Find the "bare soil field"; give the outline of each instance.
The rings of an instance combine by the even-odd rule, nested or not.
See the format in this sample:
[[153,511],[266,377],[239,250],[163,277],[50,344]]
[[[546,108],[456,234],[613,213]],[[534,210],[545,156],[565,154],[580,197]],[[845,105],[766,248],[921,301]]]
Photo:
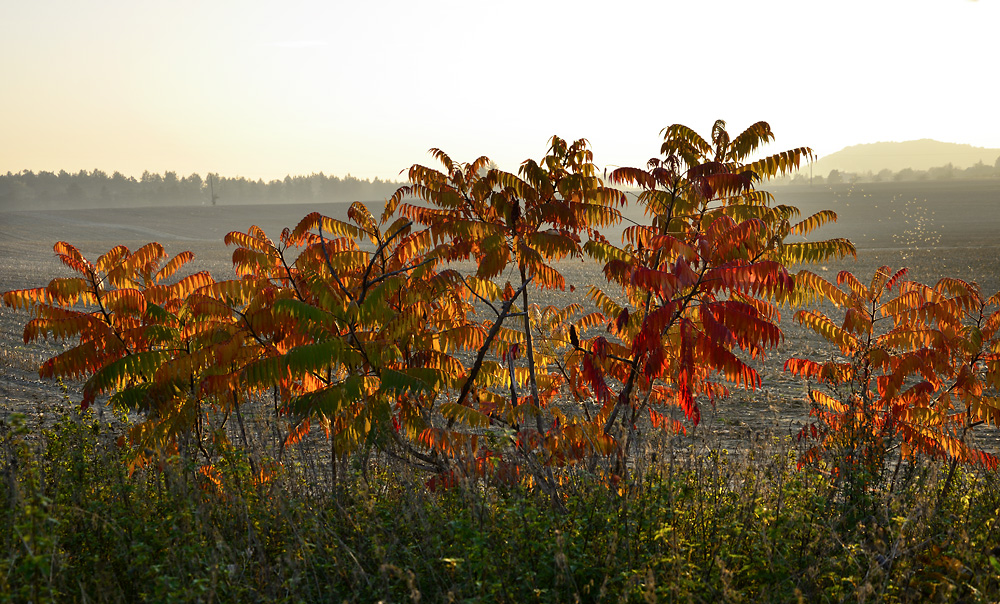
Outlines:
[[[778,203],[798,206],[805,216],[828,207],[840,215],[839,223],[819,230],[818,237],[849,237],[859,247],[858,259],[808,268],[834,281],[839,270],[848,269],[864,281],[881,265],[910,268],[910,278],[929,284],[946,275],[978,282],[987,296],[1000,289],[1000,180],[945,183],[883,183],[832,187],[782,187],[773,190]],[[313,211],[344,219],[349,203],[307,205],[194,206],[124,209],[6,211],[0,207],[0,291],[45,285],[50,279],[71,274],[55,258],[51,248],[56,241],[70,242],[92,260],[118,243],[134,249],[151,241],[159,241],[170,255],[189,249],[196,255],[190,270],[209,270],[217,280],[232,278],[231,251],[222,243],[226,233],[258,225],[275,240],[284,227],[293,227],[306,214]],[[787,312],[784,344],[758,367],[764,386],[757,392],[738,392],[715,408],[703,409],[703,424],[697,429],[717,436],[723,443],[738,442],[763,434],[795,434],[809,416],[804,383],[780,370],[785,358],[802,355],[819,360],[832,353],[831,348],[792,323]],[[79,401],[79,384],[60,384],[39,380],[36,366],[56,349],[52,345],[24,344],[21,333],[28,315],[0,308],[0,420],[15,410],[38,416],[55,401]],[[586,303],[584,295],[589,285],[605,283],[599,267],[592,262],[566,261],[560,268],[577,290],[546,294],[548,304]],[[380,211],[381,202],[368,205]],[[992,443],[1000,441],[984,434]]]

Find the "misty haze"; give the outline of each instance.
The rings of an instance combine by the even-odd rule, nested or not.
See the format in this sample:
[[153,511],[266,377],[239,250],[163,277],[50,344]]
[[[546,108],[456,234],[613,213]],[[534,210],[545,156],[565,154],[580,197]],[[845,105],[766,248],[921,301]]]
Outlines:
[[737,602],[1000,603],[1000,146],[996,68],[1000,0],[543,1],[163,2],[6,2],[0,25],[0,424],[0,602],[391,602],[430,603]]

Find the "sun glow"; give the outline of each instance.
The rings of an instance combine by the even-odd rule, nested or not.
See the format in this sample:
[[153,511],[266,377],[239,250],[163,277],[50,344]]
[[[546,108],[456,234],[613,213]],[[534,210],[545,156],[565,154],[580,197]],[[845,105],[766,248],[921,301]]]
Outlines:
[[117,0],[94,5],[57,1],[11,5],[0,27],[0,48],[9,58],[0,99],[0,171],[102,169],[136,175],[146,170],[229,174],[268,179],[317,172],[395,179],[409,164],[426,161],[426,149],[437,146],[464,160],[485,153],[507,168],[543,153],[549,136],[588,137],[598,152],[598,164],[641,164],[658,149],[658,130],[677,121],[703,130],[721,116],[736,131],[760,119],[772,123],[781,148],[809,145],[822,156],[854,143],[925,138],[1000,148],[1000,129],[987,127],[994,114],[995,83],[989,75],[1000,3],[959,1],[798,3],[785,1],[700,3],[513,2],[484,5],[449,2],[289,3],[279,9],[265,2],[138,4]]

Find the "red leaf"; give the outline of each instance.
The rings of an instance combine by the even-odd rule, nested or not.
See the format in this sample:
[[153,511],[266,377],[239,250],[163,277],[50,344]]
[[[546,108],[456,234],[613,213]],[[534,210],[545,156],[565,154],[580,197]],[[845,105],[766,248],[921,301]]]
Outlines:
[[700,410],[693,398],[690,384],[689,373],[686,368],[680,371],[678,378],[679,387],[678,394],[678,400],[679,404],[685,413],[686,417],[692,421],[695,428],[700,421]]
[[624,328],[627,324],[629,319],[629,312],[627,307],[622,309],[622,310],[618,315],[615,322],[616,332],[621,333]]

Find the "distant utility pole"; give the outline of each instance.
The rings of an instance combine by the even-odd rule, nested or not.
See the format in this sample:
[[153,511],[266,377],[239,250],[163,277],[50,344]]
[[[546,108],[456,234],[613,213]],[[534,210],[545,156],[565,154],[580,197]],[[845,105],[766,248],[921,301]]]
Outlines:
[[211,202],[212,205],[215,206],[218,199],[218,196],[214,192],[214,185],[211,173],[208,176],[208,181],[210,186]]

